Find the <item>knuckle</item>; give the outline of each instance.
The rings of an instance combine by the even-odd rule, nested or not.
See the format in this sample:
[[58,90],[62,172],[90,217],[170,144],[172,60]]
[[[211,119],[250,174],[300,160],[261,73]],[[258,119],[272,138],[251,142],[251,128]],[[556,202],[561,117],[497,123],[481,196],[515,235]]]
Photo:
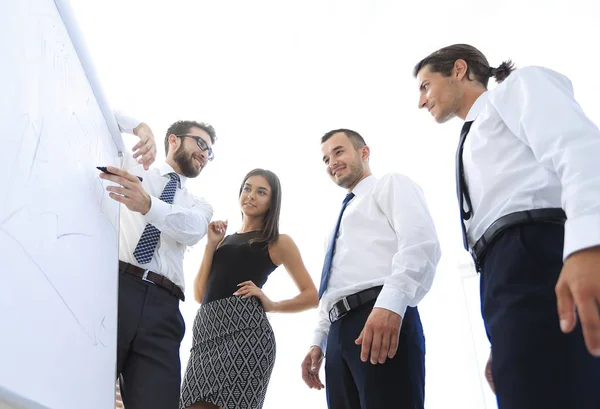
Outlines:
[[596,337],[600,339],[600,320],[596,317],[590,316],[587,314],[580,314],[580,319],[582,326],[586,328],[587,330],[592,332]]

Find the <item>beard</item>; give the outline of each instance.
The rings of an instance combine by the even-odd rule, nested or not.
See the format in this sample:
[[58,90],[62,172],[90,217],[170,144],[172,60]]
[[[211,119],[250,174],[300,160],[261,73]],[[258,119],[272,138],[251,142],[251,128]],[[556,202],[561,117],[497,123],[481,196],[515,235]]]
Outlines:
[[188,152],[184,147],[182,143],[174,154],[173,158],[174,162],[178,165],[183,175],[189,178],[194,178],[198,176],[203,168],[203,165],[197,168],[194,161],[193,157],[193,153]]
[[347,164],[348,174],[342,177],[337,179],[333,179],[336,184],[341,187],[347,189],[356,185],[356,184],[361,177],[364,171],[362,162],[358,159],[352,163]]
[[[449,92],[446,98],[446,108],[437,114],[435,119],[437,123],[441,124],[446,122],[456,117],[456,113],[459,111],[461,104],[461,96],[463,95],[454,80],[449,80],[448,85]],[[439,109],[442,109],[441,105]]]

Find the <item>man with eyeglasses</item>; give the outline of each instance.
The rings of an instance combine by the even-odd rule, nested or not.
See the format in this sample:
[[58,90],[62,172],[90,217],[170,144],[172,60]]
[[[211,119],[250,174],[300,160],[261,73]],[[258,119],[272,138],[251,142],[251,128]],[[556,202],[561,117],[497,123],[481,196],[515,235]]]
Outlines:
[[116,112],[121,131],[137,135],[141,140],[133,149],[133,157],[126,158],[124,169],[108,167],[110,174],[101,173],[100,178],[116,183],[106,186],[111,198],[121,203],[119,254],[119,294],[118,317],[117,374],[121,381],[121,390],[124,406],[128,409],[178,409],[182,368],[178,351],[185,331],[185,324],[179,309],[179,301],[184,301],[184,285],[183,260],[186,247],[194,245],[205,236],[213,211],[209,203],[191,194],[185,187],[188,178],[195,178],[213,157],[212,146],[216,139],[214,128],[208,124],[191,121],[177,121],[166,131],[165,142],[166,161],[157,167],[149,168],[154,159],[156,147],[151,129],[145,124]]

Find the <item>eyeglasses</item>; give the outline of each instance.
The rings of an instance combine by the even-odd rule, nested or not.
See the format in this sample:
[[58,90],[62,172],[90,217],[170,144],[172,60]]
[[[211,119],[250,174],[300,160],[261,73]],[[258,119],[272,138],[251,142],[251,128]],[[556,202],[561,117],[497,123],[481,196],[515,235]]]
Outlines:
[[199,136],[191,135],[175,135],[176,137],[193,139],[196,141],[197,145],[201,151],[207,151],[208,153],[208,160],[212,161],[214,158],[214,154],[211,147],[209,147],[206,141],[200,137]]

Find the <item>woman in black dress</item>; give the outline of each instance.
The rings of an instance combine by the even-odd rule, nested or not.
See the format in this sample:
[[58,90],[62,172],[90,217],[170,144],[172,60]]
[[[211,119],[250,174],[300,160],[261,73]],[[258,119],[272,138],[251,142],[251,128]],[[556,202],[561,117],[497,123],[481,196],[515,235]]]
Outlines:
[[[215,221],[210,223],[204,257],[194,283],[195,300],[202,304],[198,311],[193,328],[193,346],[183,382],[180,408],[205,409],[258,409],[262,407],[275,359],[275,338],[265,312],[297,312],[318,306],[317,290],[304,265],[297,247],[290,237],[278,232],[281,198],[280,179],[271,171],[256,169],[246,175],[240,188],[239,201],[243,218],[242,226],[239,232],[225,237],[227,222]],[[301,292],[292,299],[276,302],[268,298],[261,289],[270,274],[282,263]]]

